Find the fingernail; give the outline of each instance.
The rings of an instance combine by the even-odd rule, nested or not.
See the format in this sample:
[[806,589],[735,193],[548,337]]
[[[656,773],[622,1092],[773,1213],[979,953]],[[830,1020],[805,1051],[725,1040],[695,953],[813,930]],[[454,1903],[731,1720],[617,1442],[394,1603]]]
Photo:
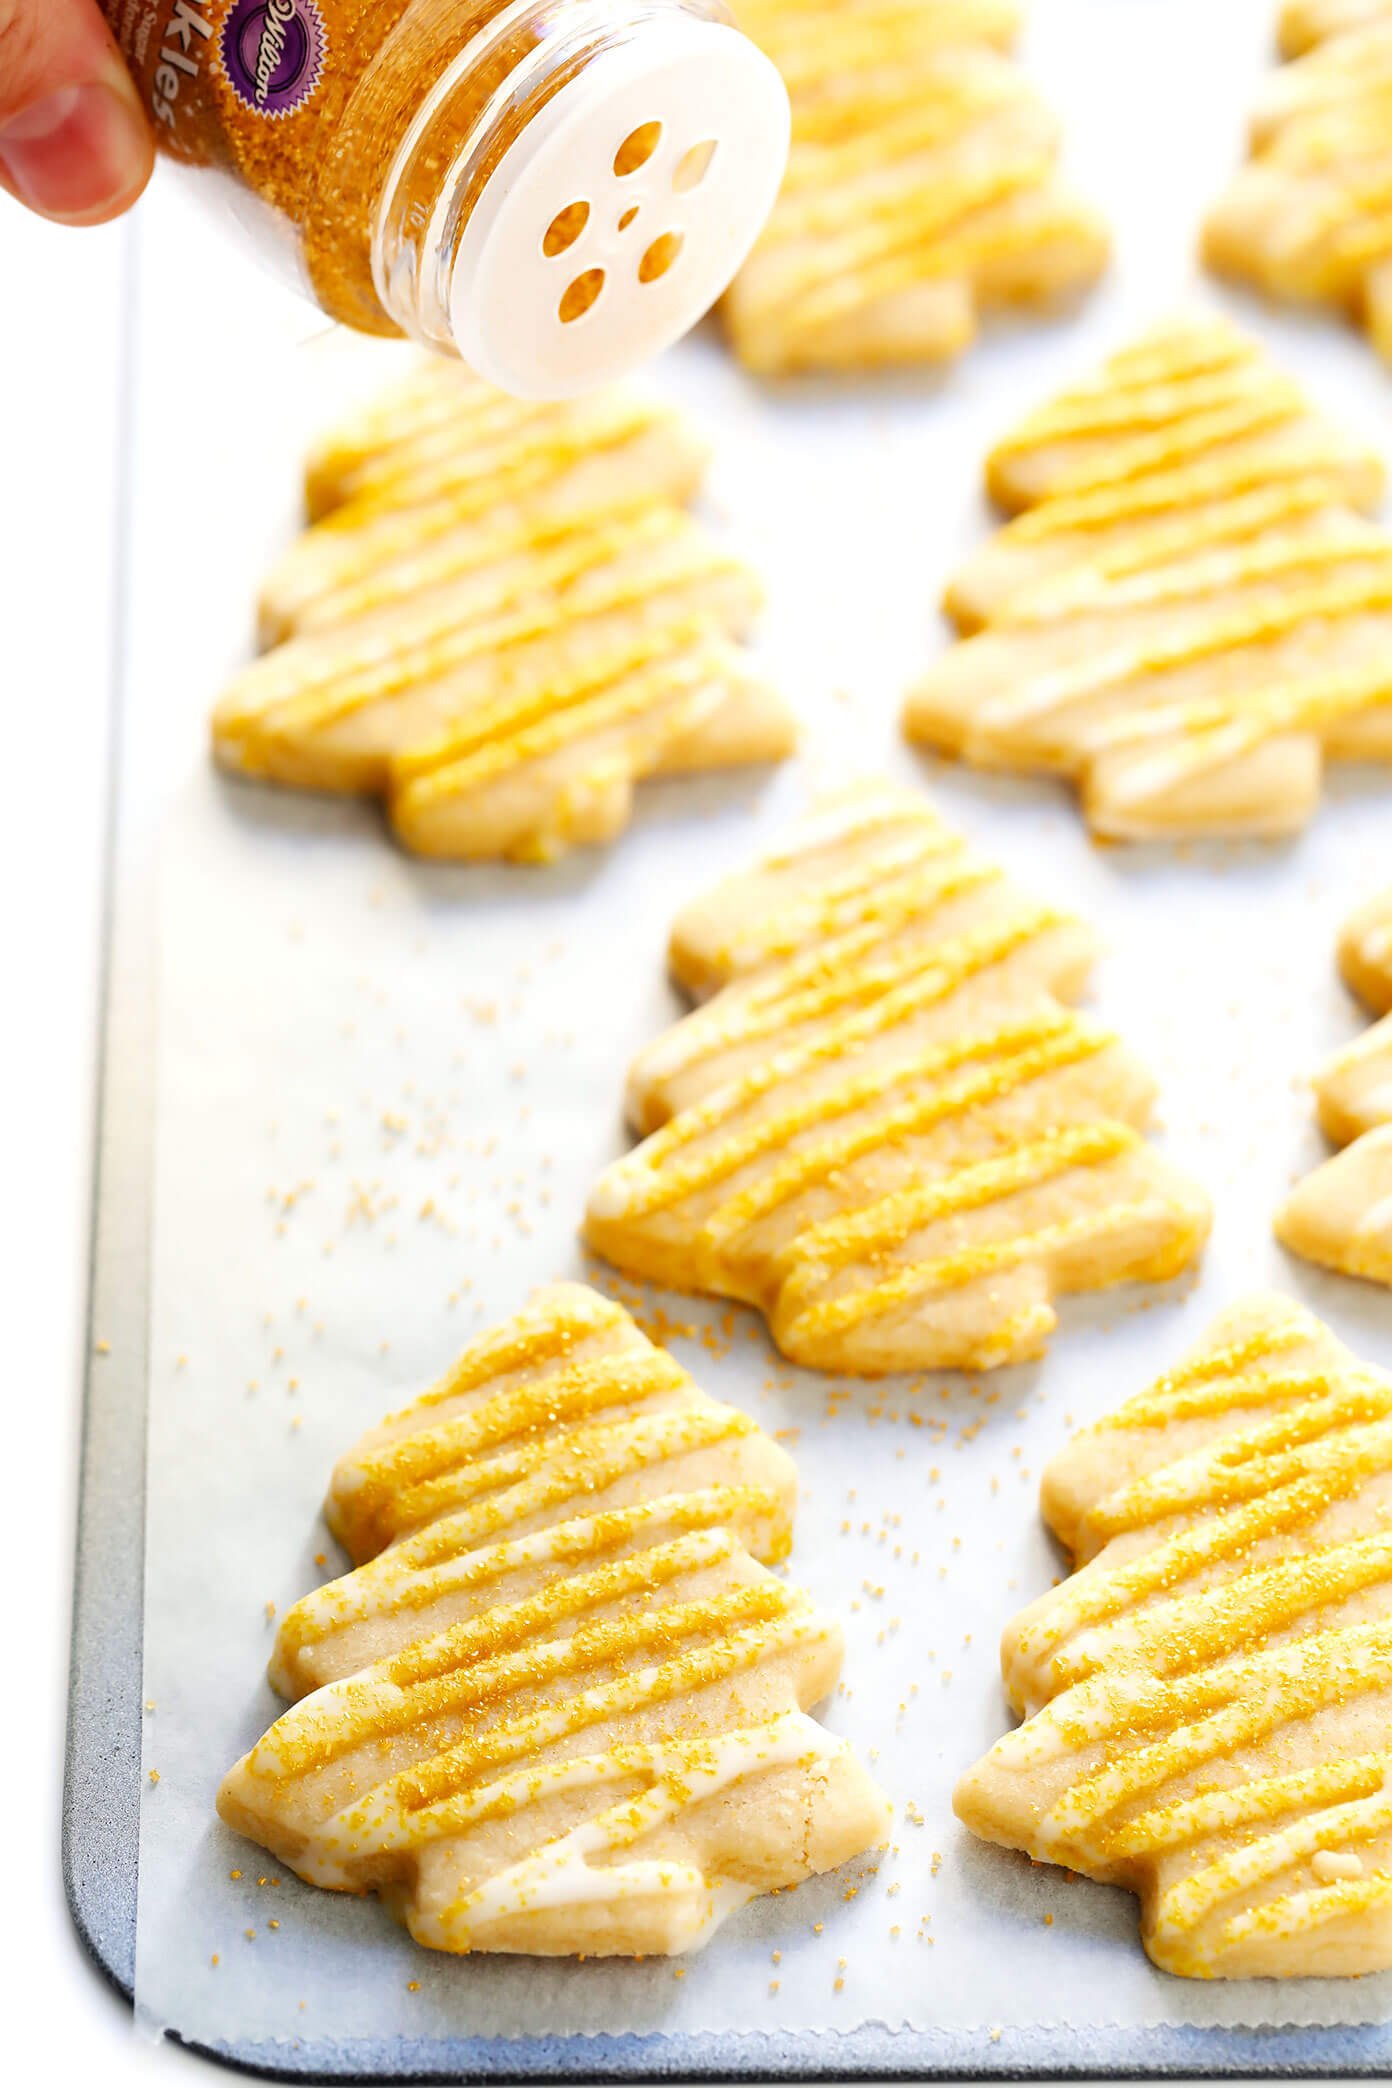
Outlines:
[[18,113],[0,128],[0,167],[22,202],[43,215],[66,223],[97,219],[133,197],[148,176],[152,152],[148,131],[134,97],[99,80],[57,90]]

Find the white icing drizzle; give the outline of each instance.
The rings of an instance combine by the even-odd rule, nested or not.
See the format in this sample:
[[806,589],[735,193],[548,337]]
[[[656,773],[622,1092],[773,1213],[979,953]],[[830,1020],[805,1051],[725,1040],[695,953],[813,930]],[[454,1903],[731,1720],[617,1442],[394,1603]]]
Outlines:
[[[689,1742],[672,1741],[563,1764],[553,1771],[523,1779],[533,1802],[560,1791],[609,1782],[638,1774],[653,1779],[643,1796],[590,1818],[489,1880],[450,1910],[450,1923],[473,1929],[567,1905],[599,1901],[612,1906],[628,1900],[683,1894],[706,1896],[706,1912],[690,1942],[702,1941],[727,1914],[754,1896],[757,1888],[735,1880],[709,1880],[696,1866],[663,1860],[609,1863],[602,1860],[649,1835],[680,1811],[714,1797],[751,1776],[799,1762],[830,1761],[847,1749],[803,1713],[787,1713],[761,1726],[728,1732],[694,1749]],[[496,1796],[497,1786],[479,1793],[481,1801]]]

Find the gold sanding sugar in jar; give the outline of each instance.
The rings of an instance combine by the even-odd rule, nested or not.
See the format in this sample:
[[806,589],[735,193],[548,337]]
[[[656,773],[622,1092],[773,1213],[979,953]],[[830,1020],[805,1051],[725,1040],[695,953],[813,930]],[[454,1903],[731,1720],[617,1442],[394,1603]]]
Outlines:
[[772,206],[787,155],[787,96],[774,66],[734,27],[721,0],[102,0],[165,150],[179,161],[222,171],[268,233],[296,257],[311,294],[330,315],[366,332],[402,333],[461,356],[486,378],[524,397],[563,397],[609,380],[670,344],[710,307],[743,261]]

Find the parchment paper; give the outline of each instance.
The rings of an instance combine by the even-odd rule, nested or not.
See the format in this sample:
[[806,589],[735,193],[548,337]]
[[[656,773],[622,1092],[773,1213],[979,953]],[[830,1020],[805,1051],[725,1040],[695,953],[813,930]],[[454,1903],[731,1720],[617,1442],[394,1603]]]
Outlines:
[[[1392,1363],[1389,1296],[1288,1262],[1270,1237],[1278,1197],[1323,1152],[1302,1078],[1362,1023],[1332,969],[1340,919],[1389,872],[1392,781],[1335,771],[1322,818],[1290,847],[1103,851],[1090,844],[1069,795],[1044,783],[938,770],[898,741],[900,693],[942,638],[934,607],[946,571],[989,524],[977,493],[982,452],[1015,415],[1187,295],[1193,229],[1232,161],[1266,52],[1267,0],[1040,0],[1030,54],[1067,123],[1077,178],[1112,209],[1121,258],[1107,290],[1072,322],[997,333],[943,382],[764,397],[705,338],[683,348],[659,375],[719,436],[709,509],[743,539],[771,588],[763,651],[807,721],[806,757],[780,774],[644,787],[634,831],[616,846],[545,871],[428,869],[394,852],[374,808],[298,798],[218,779],[204,754],[207,707],[245,649],[256,576],[295,524],[297,459],[309,430],[392,368],[393,351],[316,334],[306,308],[237,274],[197,213],[162,197],[145,236],[129,561],[128,729],[140,804],[162,823],[160,1011],[151,1348],[144,1798],[137,1993],[145,2018],[197,2040],[936,2025],[1010,2034],[1022,2025],[1360,2023],[1388,2013],[1392,1981],[1194,1986],[1155,1973],[1137,1945],[1134,1901],[973,1842],[950,1816],[951,1783],[1005,1726],[995,1647],[1004,1620],[1062,1570],[1035,1514],[1039,1468],[1072,1428],[1146,1385],[1237,1296],[1274,1283],[1305,1299],[1365,1356]],[[216,1782],[277,1712],[262,1675],[278,1611],[342,1564],[316,1513],[333,1457],[543,1281],[585,1271],[574,1233],[594,1173],[628,1142],[618,1116],[624,1063],[679,1010],[662,970],[675,905],[776,837],[817,784],[876,769],[925,784],[945,812],[1035,889],[1099,922],[1110,944],[1093,1000],[1160,1074],[1168,1148],[1216,1197],[1217,1235],[1197,1281],[1070,1304],[1046,1363],[989,1378],[839,1385],[780,1363],[751,1313],[644,1296],[707,1339],[671,1337],[703,1384],[785,1434],[805,1488],[793,1571],[847,1621],[845,1685],[825,1715],[870,1757],[897,1807],[892,1854],[747,1910],[684,1966],[443,1959],[416,1949],[377,1906],[304,1888],[215,1821]],[[1387,438],[1389,380],[1356,337],[1236,306],[1346,422]]]

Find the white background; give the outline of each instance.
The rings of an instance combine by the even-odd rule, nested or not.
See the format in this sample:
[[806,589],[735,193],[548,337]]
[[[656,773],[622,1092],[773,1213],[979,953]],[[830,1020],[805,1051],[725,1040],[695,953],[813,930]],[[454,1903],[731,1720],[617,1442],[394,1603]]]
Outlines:
[[[6,207],[0,234],[0,681],[14,751],[0,836],[4,985],[0,1006],[0,1092],[5,1098],[7,1177],[0,1260],[8,1332],[11,1679],[0,1735],[15,1931],[0,1960],[14,1980],[6,2042],[22,2080],[93,2070],[115,2082],[197,2063],[135,2039],[127,2016],[80,1957],[62,1905],[57,1846],[77,1409],[82,1355],[105,783],[105,707],[114,638],[115,483],[122,230],[70,236],[31,224]],[[1182,110],[1145,110],[1149,145],[1189,158]],[[1034,396],[1081,360],[1065,332],[1047,337]],[[1109,65],[1125,57],[1124,20],[1158,16],[1143,0],[1111,0],[1109,19],[1118,30]],[[233,276],[228,298],[256,295],[244,277]],[[1193,169],[1181,164],[1179,187],[1192,189]],[[1098,194],[1099,165],[1083,169]]]

